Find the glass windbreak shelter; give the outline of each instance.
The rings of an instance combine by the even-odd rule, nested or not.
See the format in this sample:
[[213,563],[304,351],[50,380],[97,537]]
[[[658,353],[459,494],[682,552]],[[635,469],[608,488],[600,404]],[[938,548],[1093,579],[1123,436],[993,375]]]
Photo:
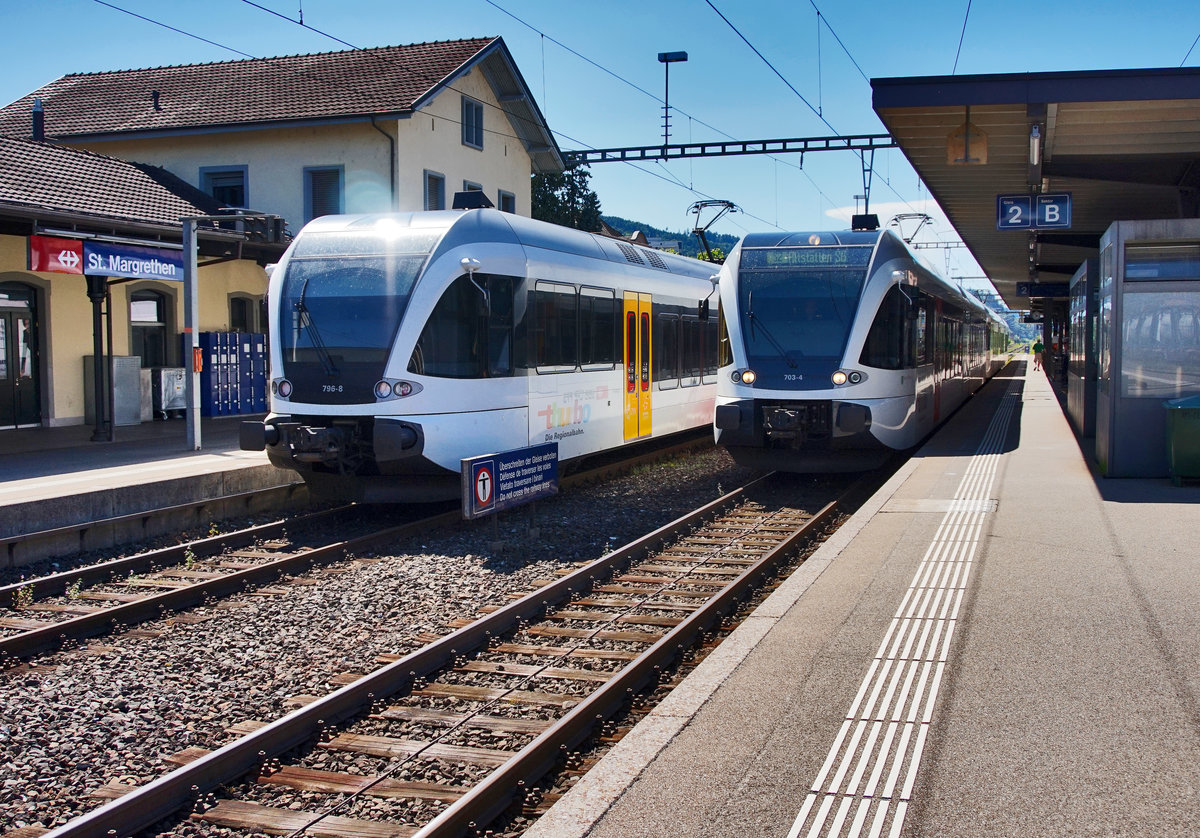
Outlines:
[[1068,413],[1081,439],[1095,437],[1096,393],[1096,316],[1099,299],[1098,260],[1093,258],[1085,261],[1076,272],[1070,281],[1069,318],[1069,359],[1067,373]]
[[1110,477],[1167,477],[1165,400],[1200,394],[1200,218],[1157,221],[1114,222],[1101,239],[1096,337],[1096,455],[1101,472]]

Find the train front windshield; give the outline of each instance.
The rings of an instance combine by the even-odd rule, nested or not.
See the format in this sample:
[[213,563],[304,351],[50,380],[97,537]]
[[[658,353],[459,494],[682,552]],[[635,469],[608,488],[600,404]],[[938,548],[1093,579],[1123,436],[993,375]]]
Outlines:
[[787,381],[803,380],[799,376],[820,375],[833,370],[842,358],[874,246],[833,246],[751,248],[742,250],[738,278],[738,298],[740,323],[749,363],[759,372],[774,368]]
[[300,238],[287,263],[279,300],[280,328],[279,339],[285,366],[314,364],[334,376],[342,365],[384,366],[416,280],[441,231],[403,230],[385,234],[350,232],[314,233]]

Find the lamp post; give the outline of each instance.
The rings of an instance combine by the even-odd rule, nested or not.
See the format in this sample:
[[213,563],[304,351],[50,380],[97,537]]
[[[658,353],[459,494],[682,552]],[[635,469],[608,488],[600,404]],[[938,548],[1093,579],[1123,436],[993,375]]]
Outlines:
[[665,73],[663,117],[664,147],[669,143],[669,130],[670,126],[669,115],[669,67],[671,63],[685,62],[689,59],[687,52],[682,51],[658,53],[658,61],[663,63]]

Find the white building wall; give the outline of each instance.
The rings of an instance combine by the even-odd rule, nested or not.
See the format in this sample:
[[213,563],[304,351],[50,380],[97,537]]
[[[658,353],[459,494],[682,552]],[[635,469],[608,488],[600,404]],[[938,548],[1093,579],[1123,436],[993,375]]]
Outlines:
[[[498,206],[500,189],[516,196],[516,213],[527,216],[531,214],[531,163],[530,158],[482,73],[476,69],[454,81],[451,86],[410,118],[400,121],[402,163],[399,174],[401,203],[404,209],[421,209],[424,196],[424,172],[428,169],[446,176],[446,200],[449,207],[453,193],[462,190],[464,181],[480,184],[488,198]],[[462,99],[464,95],[483,103],[484,136],[483,151],[462,143],[461,120]]]

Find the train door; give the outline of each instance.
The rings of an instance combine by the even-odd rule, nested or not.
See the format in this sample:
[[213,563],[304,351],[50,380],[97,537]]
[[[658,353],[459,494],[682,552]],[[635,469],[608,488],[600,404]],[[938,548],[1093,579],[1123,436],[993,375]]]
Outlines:
[[651,294],[626,293],[624,297],[623,334],[623,351],[625,376],[624,423],[624,437],[626,441],[651,436],[651,369]]
[[40,401],[38,387],[35,321],[32,310],[33,302],[33,290],[20,286],[8,285],[0,288],[0,428],[7,428],[36,425],[40,423]]

